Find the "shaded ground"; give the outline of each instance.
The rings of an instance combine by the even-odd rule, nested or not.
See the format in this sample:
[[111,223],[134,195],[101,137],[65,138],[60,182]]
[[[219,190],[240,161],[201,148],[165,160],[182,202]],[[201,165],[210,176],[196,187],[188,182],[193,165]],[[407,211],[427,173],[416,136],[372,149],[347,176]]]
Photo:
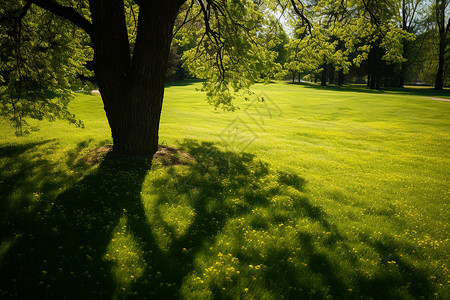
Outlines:
[[[242,299],[247,298],[286,299],[431,299],[433,292],[428,273],[402,256],[407,251],[415,249],[410,245],[399,244],[388,236],[360,237],[365,249],[359,254],[347,233],[341,233],[336,224],[331,223],[323,209],[305,196],[306,182],[296,174],[272,171],[269,165],[257,160],[253,154],[224,151],[213,144],[188,140],[181,144],[182,151],[163,147],[161,156],[170,161],[177,161],[171,156],[182,155],[196,161],[188,165],[152,166],[152,172],[149,160],[102,153],[107,151],[107,147],[87,152],[96,159],[82,160],[86,153],[82,145],[68,158],[67,166],[76,170],[100,157],[98,167],[76,182],[69,175],[54,173],[56,165],[42,156],[28,161],[21,155],[40,148],[41,143],[0,148],[0,158],[10,157],[20,172],[2,177],[2,201],[8,201],[15,190],[40,184],[45,186],[38,205],[28,207],[28,213],[17,219],[5,215],[1,223],[0,294],[5,297],[27,298],[88,299],[134,298],[139,299]],[[69,187],[52,200],[51,191],[65,185]],[[8,212],[21,210],[3,202]],[[30,176],[38,170],[39,177]]]
[[[308,83],[300,82],[302,83],[288,83],[291,85],[300,85],[304,87],[314,89],[336,91],[355,92],[359,93],[380,94],[386,93],[393,94],[417,96],[421,96],[431,98],[437,98],[446,100],[450,100],[450,89],[438,90],[431,87],[415,87],[407,86],[403,88],[384,87],[379,90],[369,88],[365,85],[359,84],[348,84],[341,86],[333,85],[321,86],[320,84]],[[447,97],[449,98],[442,98]]]

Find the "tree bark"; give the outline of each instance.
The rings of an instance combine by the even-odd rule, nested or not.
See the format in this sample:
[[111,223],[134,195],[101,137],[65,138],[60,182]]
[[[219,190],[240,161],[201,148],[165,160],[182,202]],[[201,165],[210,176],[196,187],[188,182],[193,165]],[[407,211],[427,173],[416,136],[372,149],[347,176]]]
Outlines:
[[438,68],[436,76],[435,85],[435,89],[439,90],[443,89],[445,56],[446,46],[449,44],[448,33],[450,30],[450,17],[447,21],[446,15],[446,11],[448,3],[447,0],[435,0],[435,6],[436,20],[438,29],[439,39],[439,51]]
[[95,30],[93,38],[94,50],[94,69],[103,101],[104,107],[111,130],[113,141],[113,151],[133,155],[153,156],[158,147],[158,136],[160,117],[164,92],[164,82],[175,19],[182,1],[144,1],[140,2],[137,36],[133,55],[131,59],[125,20],[123,0],[90,0],[93,26]]
[[440,90],[444,89],[443,88],[444,71],[445,51],[446,44],[444,38],[441,38],[439,44],[439,51],[438,68],[436,76],[435,85],[435,89]]

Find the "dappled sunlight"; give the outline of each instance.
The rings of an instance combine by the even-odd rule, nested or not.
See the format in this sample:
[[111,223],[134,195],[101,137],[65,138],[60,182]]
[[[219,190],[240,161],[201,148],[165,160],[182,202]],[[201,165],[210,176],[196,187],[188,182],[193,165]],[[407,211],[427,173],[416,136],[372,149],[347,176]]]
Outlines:
[[107,248],[104,256],[104,260],[112,264],[111,269],[111,274],[115,281],[115,289],[112,298],[122,298],[126,293],[129,288],[135,281],[140,279],[148,265],[143,259],[144,254],[141,246],[127,226],[127,221],[125,216],[122,216],[117,225],[112,232],[112,238]]
[[[403,298],[408,299],[429,298],[434,292],[432,284],[435,277],[416,262],[423,254],[418,247],[399,236],[386,234],[386,230],[362,224],[373,218],[384,218],[392,214],[386,206],[373,205],[366,215],[358,215],[350,224],[338,223],[309,195],[307,179],[286,171],[278,171],[249,153],[227,151],[212,143],[184,140],[179,147],[193,158],[187,165],[166,166],[155,162],[151,168],[148,160],[107,154],[96,167],[84,166],[85,175],[76,182],[67,175],[67,188],[49,201],[49,207],[40,211],[21,228],[21,234],[3,240],[1,245],[2,263],[1,292],[25,297],[39,293],[53,298],[69,294],[79,298],[180,298],[184,299],[247,298],[279,299],[286,298],[326,299],[330,297],[344,299],[371,297],[382,299]],[[66,174],[70,174],[70,166],[81,164],[88,143],[79,144],[68,157]],[[345,195],[337,190],[330,194],[336,202],[348,201]],[[25,177],[24,185],[36,177]],[[12,196],[19,185],[9,191]],[[24,159],[22,165],[27,166],[30,162]],[[42,178],[43,187],[48,185]]]
[[44,141],[32,143],[27,143],[19,145],[9,145],[0,147],[0,195],[0,219],[9,226],[8,233],[4,228],[0,228],[0,239],[12,238],[15,232],[21,232],[22,228],[29,225],[29,220],[35,218],[39,219],[43,218],[43,214],[50,209],[54,204],[53,199],[76,181],[80,175],[76,170],[66,168],[65,164],[61,164],[60,157],[53,155],[59,144],[54,140],[44,140]]
[[16,235],[16,236],[9,238],[4,239],[0,244],[0,264],[2,261],[3,255],[9,251],[9,250],[15,243],[18,240],[19,236],[20,235]]
[[[80,181],[75,181],[69,176],[61,176],[58,180],[64,180],[68,187],[53,198],[45,198],[45,202],[49,207],[36,211],[35,216],[26,218],[24,223],[15,225],[14,231],[22,233],[16,243],[10,247],[3,257],[2,270],[9,270],[1,277],[2,287],[6,284],[8,294],[22,297],[31,297],[37,294],[52,298],[69,294],[76,298],[104,297],[116,291],[118,278],[123,278],[121,272],[117,272],[117,266],[114,261],[104,259],[113,235],[116,231],[116,226],[120,226],[124,215],[129,219],[135,216],[126,214],[127,210],[133,210],[133,203],[138,203],[140,188],[144,177],[149,168],[148,164],[140,162],[140,168],[134,167],[133,163],[119,157],[106,156],[98,167],[91,170]],[[47,185],[54,182],[53,173],[49,174],[42,172],[41,180]],[[138,253],[132,239],[125,241],[133,252]],[[71,174],[72,157],[69,155],[68,168],[62,175]],[[126,264],[135,260],[128,256]],[[51,165],[47,164],[46,168],[52,170]],[[24,160],[24,166],[31,162]],[[56,191],[47,191],[50,195]],[[25,181],[24,186],[31,184]]]

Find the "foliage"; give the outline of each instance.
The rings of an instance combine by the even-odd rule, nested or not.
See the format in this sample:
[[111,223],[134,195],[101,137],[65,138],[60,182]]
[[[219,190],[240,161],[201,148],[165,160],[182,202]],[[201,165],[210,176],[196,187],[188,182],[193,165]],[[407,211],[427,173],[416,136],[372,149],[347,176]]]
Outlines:
[[[205,80],[202,90],[206,92],[208,102],[217,107],[220,106],[226,109],[235,110],[232,101],[236,92],[243,91],[244,95],[249,95],[249,87],[254,83],[262,79],[267,82],[281,70],[281,65],[274,62],[278,54],[273,50],[277,44],[267,33],[270,29],[270,22],[264,17],[265,13],[264,8],[251,0],[239,1],[228,0],[221,2],[220,7],[211,11],[209,17],[201,26],[197,19],[192,20],[191,24],[182,29],[180,33],[183,37],[182,43],[192,43],[198,45],[185,52],[183,59],[189,72],[199,78]],[[202,6],[192,8],[190,13],[198,18],[205,17],[201,14]],[[190,34],[191,30],[195,34]]]
[[0,26],[1,61],[0,72],[3,80],[0,87],[0,115],[4,117],[16,128],[16,132],[20,135],[36,128],[27,119],[47,120],[64,119],[78,126],[83,126],[68,109],[68,103],[73,97],[72,88],[80,88],[81,83],[77,76],[81,74],[89,76],[90,74],[84,67],[86,61],[91,59],[92,54],[83,35],[79,29],[59,18],[35,6],[24,6],[23,1],[3,1],[0,7],[0,13],[3,17]]
[[[427,6],[419,0],[409,2],[419,5],[418,11],[416,12],[417,18],[409,27],[409,31],[416,33],[416,40],[409,43],[406,52],[408,59],[406,67],[406,79],[410,82],[417,82],[429,84],[434,84],[436,79],[437,71],[439,67],[440,36],[436,12],[436,3],[434,0],[432,5]],[[450,84],[449,59],[449,45],[447,44],[444,48],[445,53],[443,59],[443,79],[444,85]]]
[[336,1],[322,0],[305,11],[311,22],[311,28],[305,27],[302,19],[295,21],[293,25],[297,27],[295,36],[288,45],[290,59],[285,68],[307,74],[320,72],[323,65],[330,65],[337,70],[341,70],[347,74],[351,65],[360,66],[368,57],[375,44],[379,44],[384,51],[383,60],[389,63],[399,63],[405,60],[403,56],[403,42],[414,39],[413,35],[398,27],[398,16],[393,9],[399,4],[394,1]]
[[410,82],[417,82],[430,84],[434,82],[436,75],[436,71],[438,67],[438,38],[435,30],[432,29],[417,35],[416,40],[412,44],[409,50],[411,58],[411,66],[408,67],[407,78]]

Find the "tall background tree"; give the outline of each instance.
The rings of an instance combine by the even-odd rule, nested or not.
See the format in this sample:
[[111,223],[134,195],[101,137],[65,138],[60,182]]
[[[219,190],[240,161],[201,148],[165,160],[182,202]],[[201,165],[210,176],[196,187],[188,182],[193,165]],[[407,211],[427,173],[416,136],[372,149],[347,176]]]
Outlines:
[[435,0],[434,6],[433,6],[435,14],[435,20],[437,29],[439,45],[438,50],[438,65],[435,83],[435,89],[442,89],[444,82],[444,70],[447,58],[446,56],[449,51],[450,41],[450,18],[448,10],[450,0]]
[[302,73],[316,74],[321,71],[321,83],[334,82],[335,70],[340,75],[337,83],[342,83],[343,73],[348,73],[352,65],[358,68],[365,67],[367,76],[367,83],[370,88],[380,88],[382,84],[383,71],[387,65],[405,62],[403,55],[403,43],[413,39],[413,35],[399,26],[399,2],[395,0],[362,0],[340,1],[320,0],[318,1],[309,1],[310,5],[305,7],[304,11],[310,22],[307,31],[303,23],[304,19],[299,19],[292,26],[296,28],[296,32],[288,46],[291,60],[285,65],[287,69]]
[[[417,34],[418,30],[418,25],[420,14],[419,10],[423,8],[424,0],[401,0],[399,7],[399,12],[401,19],[401,28],[407,32],[413,34]],[[399,73],[398,86],[402,88],[404,87],[406,72],[408,68],[413,63],[414,57],[412,54],[412,49],[411,49],[413,45],[411,40],[402,40],[403,48],[403,56],[405,59],[399,65]]]

